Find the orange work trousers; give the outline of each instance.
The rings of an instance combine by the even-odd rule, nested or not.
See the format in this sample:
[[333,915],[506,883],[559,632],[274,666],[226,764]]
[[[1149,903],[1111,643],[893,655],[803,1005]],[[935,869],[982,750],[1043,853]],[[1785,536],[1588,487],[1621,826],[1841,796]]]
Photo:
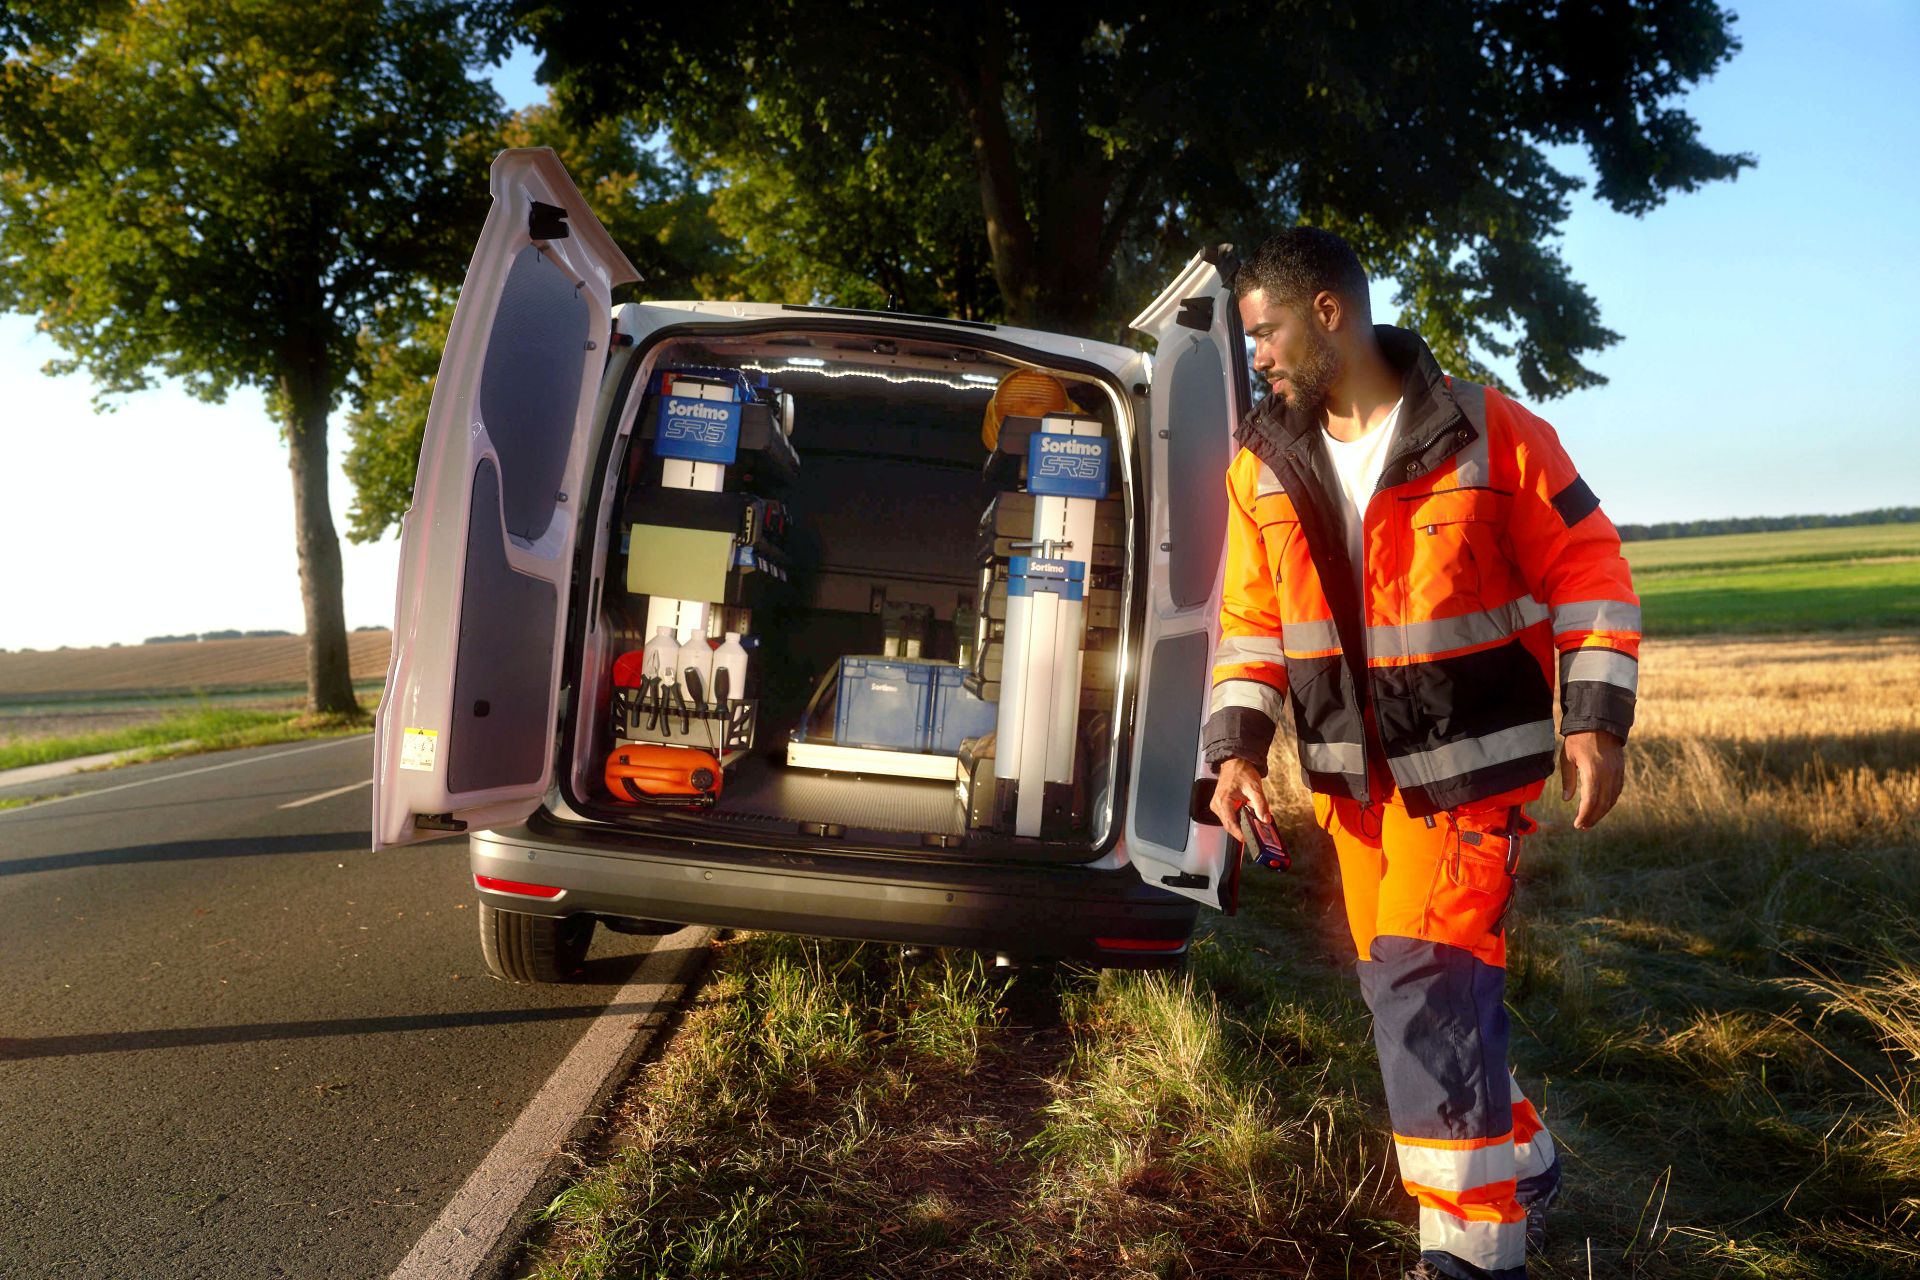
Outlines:
[[1427,817],[1412,817],[1395,791],[1364,809],[1352,800],[1315,794],[1316,817],[1334,841],[1363,992],[1370,1008],[1403,1184],[1419,1202],[1422,1258],[1454,1280],[1519,1280],[1525,1273],[1525,1207],[1546,1204],[1558,1191],[1560,1169],[1553,1141],[1507,1066],[1509,1032],[1505,1004],[1506,925],[1524,832],[1533,829],[1523,807],[1542,791],[1536,783]]

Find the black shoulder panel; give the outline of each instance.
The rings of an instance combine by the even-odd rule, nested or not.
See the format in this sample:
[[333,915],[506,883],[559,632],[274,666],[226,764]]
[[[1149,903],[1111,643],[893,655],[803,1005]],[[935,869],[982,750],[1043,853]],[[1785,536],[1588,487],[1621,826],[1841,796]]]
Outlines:
[[1552,503],[1569,529],[1599,508],[1599,499],[1583,479],[1577,476],[1572,482],[1552,498]]

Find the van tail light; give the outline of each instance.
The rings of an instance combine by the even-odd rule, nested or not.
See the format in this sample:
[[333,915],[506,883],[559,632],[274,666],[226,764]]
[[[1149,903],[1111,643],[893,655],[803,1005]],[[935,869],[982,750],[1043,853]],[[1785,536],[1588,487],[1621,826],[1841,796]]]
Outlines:
[[1100,948],[1114,950],[1156,952],[1170,952],[1182,950],[1187,946],[1187,939],[1161,939],[1096,937],[1095,942]]
[[475,873],[474,882],[479,889],[541,899],[556,899],[565,891],[560,887],[539,885],[502,879]]

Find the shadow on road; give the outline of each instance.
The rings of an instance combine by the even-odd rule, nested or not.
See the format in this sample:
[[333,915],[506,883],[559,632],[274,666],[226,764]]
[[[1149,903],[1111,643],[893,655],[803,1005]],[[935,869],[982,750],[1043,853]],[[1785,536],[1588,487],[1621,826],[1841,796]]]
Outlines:
[[364,852],[370,845],[370,833],[366,830],[210,839],[178,841],[0,860],[0,876],[83,867],[123,865],[132,863],[182,861],[212,858],[327,852]]
[[[603,1014],[645,1016],[661,1011],[664,1006],[653,1002],[629,1002],[613,1004],[577,1004],[564,1006],[225,1025],[15,1038],[0,1037],[0,1062],[101,1053],[191,1047],[313,1037],[470,1028],[598,1017]],[[671,951],[607,958],[590,962],[585,969],[590,983],[624,982],[648,954],[671,955],[689,948],[675,948]]]

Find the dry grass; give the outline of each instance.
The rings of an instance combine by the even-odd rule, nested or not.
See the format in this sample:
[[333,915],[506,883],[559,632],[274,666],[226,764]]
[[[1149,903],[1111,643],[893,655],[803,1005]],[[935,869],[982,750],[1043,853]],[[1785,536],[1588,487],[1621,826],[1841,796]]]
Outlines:
[[[1294,876],[1250,875],[1240,916],[1211,922],[1183,976],[1073,975],[1004,995],[958,957],[918,976],[876,950],[748,938],[664,1062],[631,1095],[610,1154],[554,1205],[555,1232],[536,1265],[541,1276],[1395,1277],[1412,1261],[1412,1205],[1395,1184],[1366,1012],[1357,999],[1334,868],[1288,758],[1275,760],[1273,796],[1300,856]],[[1536,809],[1546,828],[1528,847],[1509,989],[1521,1075],[1561,1140],[1570,1188],[1537,1276],[1911,1277],[1920,1271],[1920,635],[1650,645],[1627,796],[1597,831],[1575,834],[1555,786]]]

